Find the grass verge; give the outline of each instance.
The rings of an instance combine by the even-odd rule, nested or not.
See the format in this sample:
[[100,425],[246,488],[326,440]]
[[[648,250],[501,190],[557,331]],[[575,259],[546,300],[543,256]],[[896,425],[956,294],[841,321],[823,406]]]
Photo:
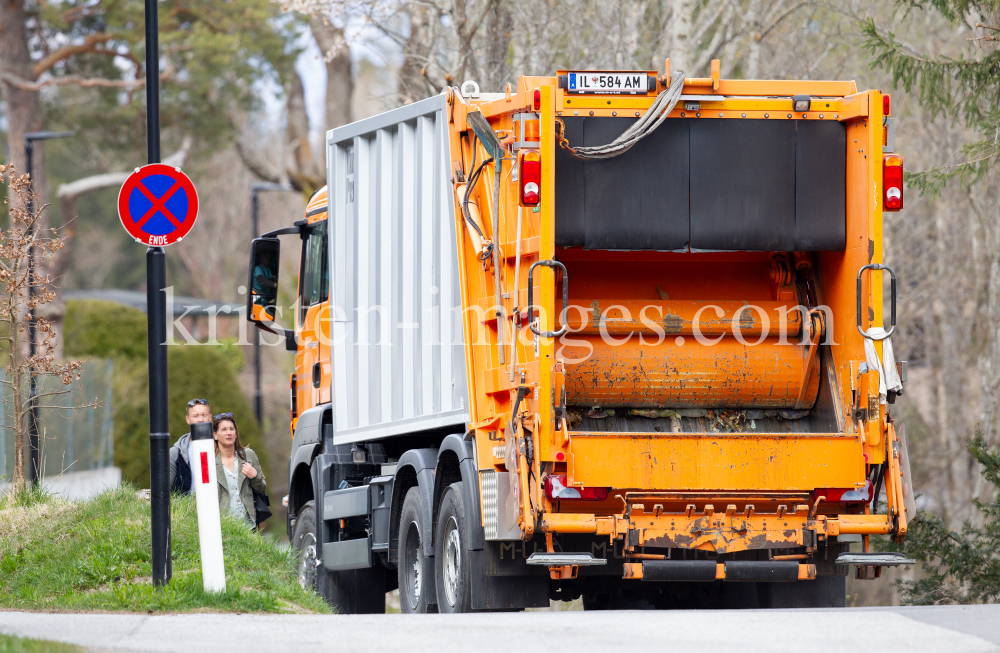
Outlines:
[[44,640],[30,639],[7,635],[0,634],[0,653],[81,653],[85,650],[77,646]]
[[196,509],[193,497],[171,497],[171,512],[173,580],[168,587],[154,588],[151,582],[149,502],[137,498],[135,486],[127,485],[81,502],[67,502],[38,491],[21,493],[15,500],[8,496],[0,497],[0,609],[154,612],[218,611],[223,612],[330,612],[325,602],[313,592],[301,589],[292,571],[291,553],[280,550],[271,540],[249,530],[234,518],[223,517],[222,530],[228,592],[219,595],[203,592]]

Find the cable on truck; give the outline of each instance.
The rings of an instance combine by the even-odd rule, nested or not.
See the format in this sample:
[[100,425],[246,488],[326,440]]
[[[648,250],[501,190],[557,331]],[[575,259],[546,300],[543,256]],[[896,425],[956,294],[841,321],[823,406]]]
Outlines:
[[466,192],[462,204],[463,210],[466,221],[470,224],[484,242],[484,247],[478,258],[483,264],[491,258],[494,245],[485,235],[471,217],[468,207],[472,190],[479,178],[484,168],[493,161],[492,157],[486,159],[476,169],[476,161],[478,140],[478,136],[474,136],[472,151],[472,159],[470,167],[473,171],[469,178],[466,188]]
[[559,129],[557,136],[560,146],[576,158],[582,160],[596,160],[612,158],[624,153],[641,140],[653,132],[663,123],[680,99],[684,82],[684,73],[679,71],[674,74],[672,84],[660,93],[646,112],[622,134],[612,142],[604,145],[588,147],[571,147],[565,135],[565,125],[560,118],[555,119]]

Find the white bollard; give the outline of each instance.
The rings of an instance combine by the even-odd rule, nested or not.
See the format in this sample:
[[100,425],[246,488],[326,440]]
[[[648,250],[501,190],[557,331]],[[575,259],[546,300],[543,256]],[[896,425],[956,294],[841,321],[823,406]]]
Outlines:
[[196,498],[204,591],[209,592],[226,592],[226,584],[221,529],[213,432],[211,423],[192,424],[191,435],[191,459],[192,483]]

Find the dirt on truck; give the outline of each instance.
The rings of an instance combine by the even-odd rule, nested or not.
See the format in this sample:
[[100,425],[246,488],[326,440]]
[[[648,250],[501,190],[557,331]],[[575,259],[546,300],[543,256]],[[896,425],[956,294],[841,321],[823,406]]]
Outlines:
[[[501,93],[482,93],[475,83],[327,132],[327,186],[312,197],[302,220],[253,241],[248,314],[258,327],[283,335],[296,364],[290,379],[292,451],[289,463],[288,534],[300,556],[299,577],[344,612],[383,612],[386,592],[398,588],[403,612],[514,610],[583,598],[584,608],[844,606],[847,573],[874,580],[884,567],[913,562],[873,548],[875,534],[902,541],[914,512],[904,442],[896,435],[890,410],[905,381],[905,362],[894,361],[889,337],[895,325],[896,276],[883,262],[882,213],[903,208],[902,157],[895,152],[890,97],[848,81],[720,80],[718,61],[706,79],[671,72],[665,71],[560,71],[548,77],[521,77]],[[281,235],[302,252],[293,328],[283,328],[277,289]]]

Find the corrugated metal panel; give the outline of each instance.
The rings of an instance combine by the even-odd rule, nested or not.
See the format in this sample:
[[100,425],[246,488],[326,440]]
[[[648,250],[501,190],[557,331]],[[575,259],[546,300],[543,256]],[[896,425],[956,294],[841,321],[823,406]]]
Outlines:
[[330,208],[332,329],[334,441],[339,444],[453,425],[462,430],[469,419],[460,294],[445,96],[441,95],[327,132],[328,187]]

